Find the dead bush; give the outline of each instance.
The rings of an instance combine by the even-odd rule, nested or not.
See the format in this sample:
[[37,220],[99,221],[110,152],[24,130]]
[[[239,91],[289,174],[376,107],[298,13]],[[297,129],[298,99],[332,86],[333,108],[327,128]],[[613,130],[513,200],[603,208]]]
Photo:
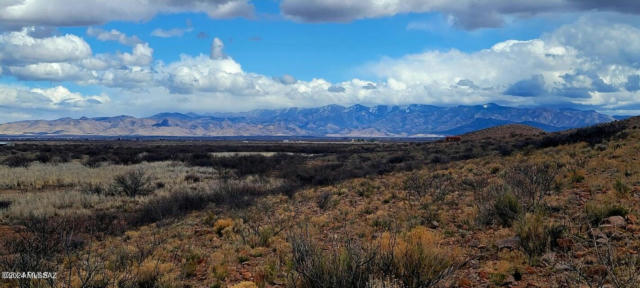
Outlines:
[[557,164],[553,163],[532,163],[527,162],[510,166],[505,172],[503,179],[507,183],[518,198],[521,199],[523,205],[527,211],[531,211],[541,204],[545,195],[551,191],[558,171]]

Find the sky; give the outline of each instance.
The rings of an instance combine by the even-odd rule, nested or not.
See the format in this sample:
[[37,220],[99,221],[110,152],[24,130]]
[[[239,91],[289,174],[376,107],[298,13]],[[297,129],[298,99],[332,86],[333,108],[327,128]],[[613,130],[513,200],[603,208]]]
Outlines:
[[518,107],[536,106],[593,110],[612,115],[640,115],[640,0],[549,0],[527,1],[495,0],[93,0],[0,0],[0,122],[27,120],[125,115],[144,117],[163,112],[201,113],[229,112],[296,107],[315,107],[332,104],[393,105],[428,104],[441,106],[474,105],[489,103]]

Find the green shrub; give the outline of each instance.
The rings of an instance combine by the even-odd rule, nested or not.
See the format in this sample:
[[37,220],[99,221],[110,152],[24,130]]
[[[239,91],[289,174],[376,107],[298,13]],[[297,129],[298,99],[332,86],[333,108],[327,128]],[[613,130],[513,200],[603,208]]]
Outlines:
[[585,210],[586,218],[589,223],[593,225],[598,225],[606,218],[613,216],[625,216],[630,212],[626,208],[620,205],[616,204],[602,204],[594,202],[590,202],[585,205]]
[[326,210],[331,202],[332,197],[332,193],[327,191],[325,191],[318,196],[317,203],[318,207],[322,210]]
[[614,183],[614,189],[618,195],[622,197],[626,197],[629,193],[631,190],[631,188],[619,179]]
[[289,239],[292,249],[292,267],[299,277],[300,282],[295,287],[331,288],[329,287],[366,287],[369,280],[373,274],[373,260],[375,255],[359,246],[351,240],[347,240],[344,244],[339,247],[326,251],[322,249],[318,243],[314,241],[307,235],[302,233],[291,235]]
[[537,213],[533,214],[528,213],[514,224],[517,236],[520,238],[520,246],[529,257],[530,262],[534,262],[537,256],[541,255],[546,251],[549,241],[549,234],[548,227],[543,216]]
[[512,193],[508,192],[498,196],[495,201],[493,206],[495,214],[497,217],[497,219],[502,226],[509,227],[511,226],[513,221],[517,218],[521,211],[521,207],[519,201]]
[[117,176],[115,177],[113,185],[114,193],[120,195],[132,197],[143,195],[147,195],[153,192],[154,189],[151,184],[151,178],[147,175],[145,171],[141,169],[136,169]]

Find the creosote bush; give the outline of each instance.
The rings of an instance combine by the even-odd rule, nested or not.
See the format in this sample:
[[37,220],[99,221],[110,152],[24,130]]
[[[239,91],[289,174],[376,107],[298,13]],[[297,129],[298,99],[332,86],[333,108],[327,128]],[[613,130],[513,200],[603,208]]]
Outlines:
[[506,227],[510,227],[513,221],[517,218],[521,211],[521,207],[519,201],[512,193],[508,192],[500,195],[496,198],[493,207],[498,220],[501,225]]
[[151,177],[147,175],[145,171],[141,169],[136,169],[117,176],[115,177],[113,185],[113,193],[119,195],[123,195],[131,197],[142,196],[152,193],[154,189],[151,184]]
[[475,201],[478,208],[477,223],[481,225],[489,225],[498,224],[506,227],[510,227],[515,219],[516,220],[522,211],[522,207],[519,200],[511,191],[510,187],[507,186],[500,182],[492,182],[483,189],[480,189],[476,192]]

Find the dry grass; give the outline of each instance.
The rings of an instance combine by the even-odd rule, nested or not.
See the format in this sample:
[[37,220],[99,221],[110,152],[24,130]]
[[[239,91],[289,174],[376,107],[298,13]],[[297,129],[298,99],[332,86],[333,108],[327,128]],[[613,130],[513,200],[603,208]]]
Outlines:
[[163,162],[143,163],[135,165],[105,165],[95,168],[89,168],[78,162],[73,162],[57,164],[44,164],[36,162],[28,167],[23,167],[11,168],[0,164],[0,189],[11,190],[37,190],[66,187],[72,187],[87,184],[108,184],[112,182],[115,176],[132,170],[142,169],[155,178],[162,180],[166,185],[179,184],[184,181],[185,176],[191,173],[200,174],[211,177],[215,176],[215,172],[212,168],[192,167],[188,167],[180,162]]

